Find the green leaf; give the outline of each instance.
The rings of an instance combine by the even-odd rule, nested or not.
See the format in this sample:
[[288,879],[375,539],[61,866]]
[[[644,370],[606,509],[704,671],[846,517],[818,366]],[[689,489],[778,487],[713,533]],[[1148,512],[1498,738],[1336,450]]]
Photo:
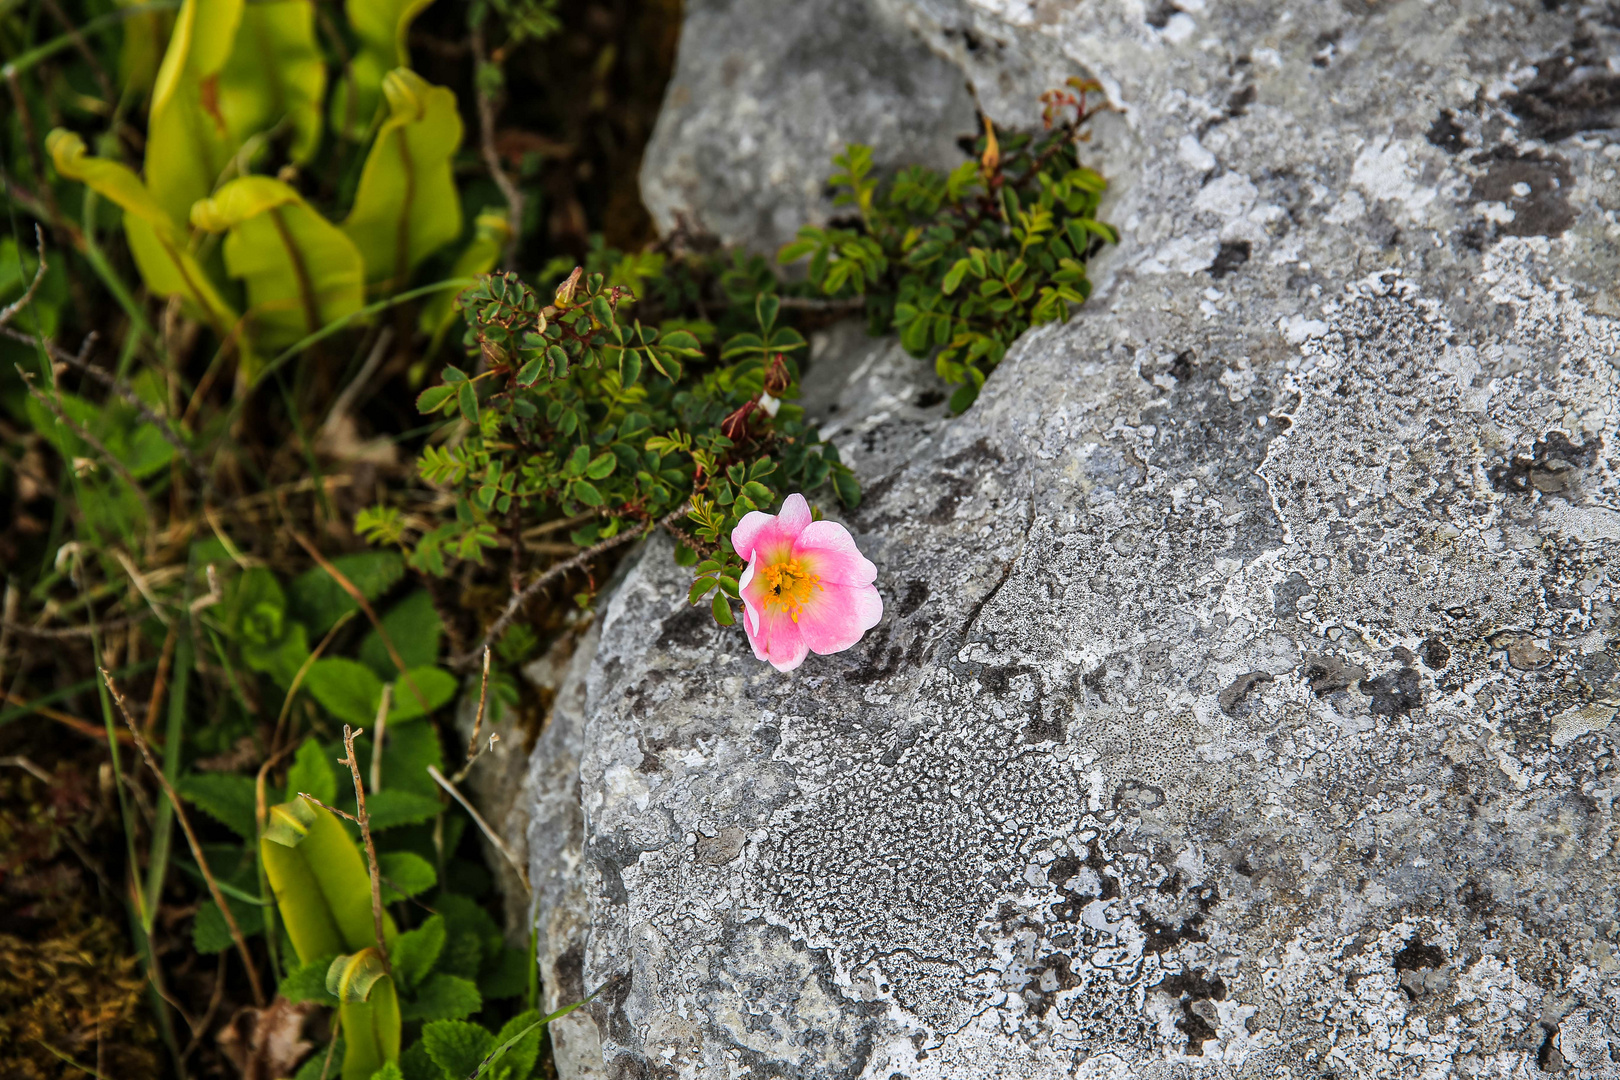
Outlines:
[[325,1006],[335,1006],[337,1001],[326,988],[326,974],[336,956],[326,956],[317,958],[290,971],[280,982],[278,991],[279,995],[294,1003],[305,1001],[313,1001]]
[[[399,676],[393,683],[389,721],[393,723],[415,719],[433,712],[454,698],[459,685],[453,676],[437,667],[410,668],[406,675]],[[420,699],[416,691],[421,693]]]
[[456,394],[456,389],[452,386],[443,385],[428,388],[418,395],[416,404],[419,413],[430,414],[441,411],[454,401]]
[[406,1080],[399,1064],[392,1062],[387,1062],[382,1067],[371,1074],[369,1080]]
[[[438,659],[444,626],[426,589],[420,589],[411,593],[384,614],[380,622],[408,669],[431,667]],[[358,653],[359,659],[386,681],[397,677],[398,671],[384,644],[381,636],[374,626],[363,640]]]
[[351,212],[342,227],[363,256],[367,284],[387,292],[402,290],[416,266],[432,253],[460,236],[462,229],[461,203],[451,170],[451,161],[462,139],[462,125],[453,91],[435,86],[407,68],[397,68],[384,75],[381,88],[390,110],[367,155]]
[[191,223],[203,231],[228,233],[222,248],[227,272],[245,282],[250,306],[244,316],[256,343],[263,349],[280,350],[317,331],[327,324],[355,313],[365,304],[362,256],[351,240],[318,213],[290,185],[264,176],[246,176],[227,182],[212,196],[191,206]]
[[399,826],[417,824],[430,820],[439,814],[441,805],[437,799],[419,793],[386,787],[367,796],[367,805],[371,826],[374,831],[381,831]]
[[327,712],[338,721],[358,727],[369,727],[374,722],[383,684],[369,667],[356,661],[341,657],[322,657],[309,667],[304,685]]
[[301,793],[308,794],[328,805],[335,803],[337,795],[337,774],[330,757],[324,752],[315,738],[311,736],[306,738],[295,754],[294,762],[287,773],[287,786],[289,798]]
[[253,840],[257,836],[255,779],[244,775],[231,773],[189,773],[181,776],[176,786],[182,796],[244,839]]
[[385,788],[402,790],[436,799],[439,788],[426,770],[429,765],[442,768],[444,764],[439,734],[433,724],[405,724],[390,728],[385,739],[382,777]]
[[711,602],[711,611],[718,625],[730,627],[735,621],[734,614],[726,597],[723,592],[716,592]]
[[382,895],[384,904],[390,904],[408,897],[419,895],[437,884],[437,875],[431,863],[417,854],[406,851],[389,851],[378,854],[378,869],[383,881]]
[[[328,1044],[323,1044],[299,1067],[294,1080],[337,1080],[341,1073],[341,1065],[346,1055],[346,1043],[340,1034],[334,1041],[330,1053],[330,1067],[328,1067]],[[434,1075],[428,1080],[444,1080],[440,1075]]]
[[497,1044],[494,1036],[479,1025],[460,1020],[438,1020],[425,1025],[422,1032],[422,1042],[431,1058],[444,1072],[447,1077],[461,1078],[470,1076]]
[[478,987],[483,997],[488,1000],[499,1000],[515,997],[526,992],[530,962],[528,950],[504,947],[489,966],[489,970],[481,974],[478,980]]
[[408,1046],[401,1055],[398,1063],[405,1080],[447,1080],[446,1074],[433,1062],[421,1040],[417,1039]]
[[[288,606],[313,635],[323,635],[343,615],[359,610],[359,605],[324,568],[317,566],[300,575],[289,583],[287,590]],[[374,601],[402,578],[405,570],[403,558],[397,551],[382,550],[337,556],[329,561],[368,601]]]
[[604,504],[604,500],[598,489],[588,481],[581,480],[573,482],[570,486],[571,496],[587,507],[599,507]]
[[611,453],[603,453],[591,460],[585,471],[586,475],[593,480],[604,479],[613,473],[617,464],[615,456]]
[[[840,501],[846,508],[853,509],[859,505],[861,497],[861,490],[858,482],[852,473],[846,469],[841,468],[833,472],[832,477],[834,487]],[[955,399],[953,396],[953,408]]]
[[[212,955],[231,947],[234,943],[225,919],[218,906],[210,899],[203,902],[199,907],[193,925],[193,944],[199,953]],[[227,896],[226,900],[245,938],[251,937],[263,930],[263,908]]]
[[396,940],[391,951],[391,961],[397,975],[401,976],[404,986],[408,989],[417,985],[428,975],[444,946],[446,939],[445,921],[442,916],[432,915],[418,928],[402,933]]
[[458,406],[464,418],[469,422],[476,425],[479,421],[479,406],[475,385],[470,381],[457,385],[457,400]]
[[293,133],[289,154],[295,163],[307,163],[318,145],[322,126],[321,109],[327,82],[326,62],[316,38],[314,5],[300,0],[256,0],[245,5],[235,47],[218,78],[217,104],[238,142],[287,120]]
[[183,223],[194,203],[209,196],[247,133],[222,115],[218,92],[220,75],[233,49],[245,6],[242,0],[183,0],[155,83],[148,112],[144,170],[146,184],[171,218]]
[[482,1006],[482,998],[472,980],[440,972],[432,973],[421,985],[413,999],[401,1003],[401,1015],[404,1020],[460,1020],[479,1011]]
[[331,97],[331,126],[351,139],[359,139],[371,123],[380,103],[380,93],[385,73],[410,63],[407,43],[410,24],[432,0],[345,0],[345,11],[350,29],[360,44],[351,59],[345,77]]

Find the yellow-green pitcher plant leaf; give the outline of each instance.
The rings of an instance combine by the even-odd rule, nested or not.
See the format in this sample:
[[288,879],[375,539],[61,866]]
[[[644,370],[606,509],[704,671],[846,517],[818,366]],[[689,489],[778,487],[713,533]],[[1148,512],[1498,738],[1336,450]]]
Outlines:
[[316,814],[331,815],[303,798],[294,797],[291,801],[271,808],[259,844],[261,859],[284,926],[300,961],[306,964],[316,958],[345,952],[346,946],[320,883],[300,846],[316,823]]
[[[283,838],[295,837],[297,826],[305,830],[296,844],[286,849],[298,853],[311,870],[344,947],[329,952],[353,952],[376,945],[369,874],[359,848],[339,821],[331,812],[304,799],[296,798],[292,801],[306,804],[304,809],[288,808],[287,817],[279,819],[273,809],[261,849],[269,842],[283,847]],[[390,948],[398,933],[393,917],[385,911],[383,915],[385,946]],[[272,832],[273,827],[294,820],[300,824],[281,833]],[[307,955],[300,949],[300,958],[306,959],[323,954],[319,949]],[[281,891],[275,889],[279,902]]]
[[223,339],[234,330],[239,317],[224,300],[200,265],[186,249],[187,238],[180,226],[133,171],[118,161],[89,156],[79,135],[60,129],[50,132],[45,144],[59,175],[84,184],[124,210],[125,234],[136,264],[148,288],[158,296],[180,296],[192,315],[210,323]]
[[239,144],[260,131],[270,129],[285,120],[291,128],[290,158],[299,165],[308,161],[318,147],[322,126],[322,104],[327,84],[327,68],[316,38],[314,0],[261,0],[246,5],[233,49],[219,77],[218,92],[221,112],[230,128],[232,139]]
[[460,236],[463,218],[450,162],[461,142],[463,127],[452,90],[433,85],[405,67],[387,73],[381,86],[389,109],[363,167],[353,207],[342,228],[360,250],[365,261],[367,284],[386,293],[405,287],[411,270],[430,254]]
[[[458,256],[450,276],[458,278],[480,276],[493,270],[512,232],[504,210],[486,209],[478,214],[474,222],[474,236]],[[427,354],[434,353],[455,321],[459,308],[459,291],[447,291],[434,296],[423,308],[419,321],[420,331],[432,335],[433,343]]]
[[342,1080],[370,1080],[375,1072],[389,1063],[399,1061],[402,1023],[398,997],[393,979],[385,975],[374,983],[367,1001],[346,1001],[339,1005],[341,1028],[345,1042],[345,1052],[341,1075]]
[[184,0],[156,79],[148,122],[145,171],[146,186],[174,220],[185,222],[194,202],[209,196],[239,145],[221,107],[218,78],[231,53],[242,18],[244,0]]
[[351,60],[348,71],[333,95],[331,105],[331,126],[349,139],[358,139],[368,130],[381,101],[381,91],[385,74],[395,68],[409,65],[408,36],[410,25],[431,0],[346,0],[345,11],[359,45]]
[[322,217],[289,185],[269,177],[249,176],[229,181],[211,198],[199,201],[192,209],[192,225],[207,232],[227,232],[223,252],[228,273],[245,281],[250,302],[246,317],[254,344],[279,349],[360,308],[364,302],[364,272],[360,252],[343,232]]
[[376,983],[387,975],[384,960],[376,948],[371,947],[350,955],[342,955],[335,957],[328,969],[326,977],[326,990],[342,1002],[362,1002],[368,1000]]

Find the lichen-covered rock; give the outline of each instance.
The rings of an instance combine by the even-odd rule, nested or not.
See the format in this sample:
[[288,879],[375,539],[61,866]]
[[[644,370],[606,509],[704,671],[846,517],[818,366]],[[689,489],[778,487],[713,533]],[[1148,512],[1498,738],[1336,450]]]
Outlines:
[[960,70],[934,55],[899,19],[870,0],[687,0],[676,68],[642,166],[642,197],[664,234],[681,228],[773,255],[806,222],[825,223],[834,211],[826,186],[833,156],[851,141],[875,146],[879,168],[896,168],[908,164],[955,165],[957,139],[977,132],[973,101]]
[[578,988],[605,989],[584,1013],[601,1077],[1517,1076],[1620,1077],[1620,831],[1615,820],[1620,694],[1620,329],[1613,290],[1620,253],[1615,20],[1597,8],[1475,0],[1211,3],[884,0],[947,57],[972,33],[1012,72],[1047,71],[1053,54],[1101,77],[1124,112],[1099,127],[1094,150],[1116,187],[1106,213],[1125,233],[1076,319],[1028,334],[960,420],[912,419],[916,446],[880,442],[852,530],[880,570],[886,618],[857,648],[780,676],[685,601],[682,575],[659,540],[632,564],[603,614],[594,659],[576,661],[579,864],[557,896],[583,940],[547,942],[542,963],[578,962]]

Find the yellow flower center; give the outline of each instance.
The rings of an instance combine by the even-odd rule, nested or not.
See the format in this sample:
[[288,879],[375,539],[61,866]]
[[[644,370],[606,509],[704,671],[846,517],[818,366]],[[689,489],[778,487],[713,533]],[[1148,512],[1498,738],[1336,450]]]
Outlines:
[[784,610],[794,622],[798,621],[800,613],[815,590],[822,588],[818,575],[808,572],[796,558],[763,567],[760,572],[766,610]]

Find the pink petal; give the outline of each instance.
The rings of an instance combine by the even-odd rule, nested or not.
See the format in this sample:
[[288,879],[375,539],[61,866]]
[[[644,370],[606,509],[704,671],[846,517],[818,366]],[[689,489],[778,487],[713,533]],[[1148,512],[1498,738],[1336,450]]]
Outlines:
[[758,615],[759,629],[757,633],[750,632],[749,636],[757,658],[770,661],[773,667],[782,672],[791,671],[802,663],[809,650],[799,623],[795,623],[789,614],[782,611],[765,609]]
[[851,585],[869,585],[876,579],[876,566],[861,554],[848,530],[839,523],[824,520],[810,523],[799,535],[794,545],[793,556],[805,563],[808,570],[820,577],[823,583]]
[[752,511],[744,516],[735,527],[731,535],[732,546],[738,555],[745,560],[751,559],[759,536],[764,529],[775,522],[775,516],[761,511]]
[[883,607],[879,592],[871,584],[849,585],[824,582],[800,612],[797,627],[803,640],[810,650],[822,655],[839,652],[851,647],[881,619]]
[[745,560],[764,558],[770,561],[788,558],[793,542],[812,520],[808,504],[802,495],[795,493],[786,499],[779,514],[772,515],[759,511],[753,511],[745,515],[734,529],[731,537],[733,549]]

